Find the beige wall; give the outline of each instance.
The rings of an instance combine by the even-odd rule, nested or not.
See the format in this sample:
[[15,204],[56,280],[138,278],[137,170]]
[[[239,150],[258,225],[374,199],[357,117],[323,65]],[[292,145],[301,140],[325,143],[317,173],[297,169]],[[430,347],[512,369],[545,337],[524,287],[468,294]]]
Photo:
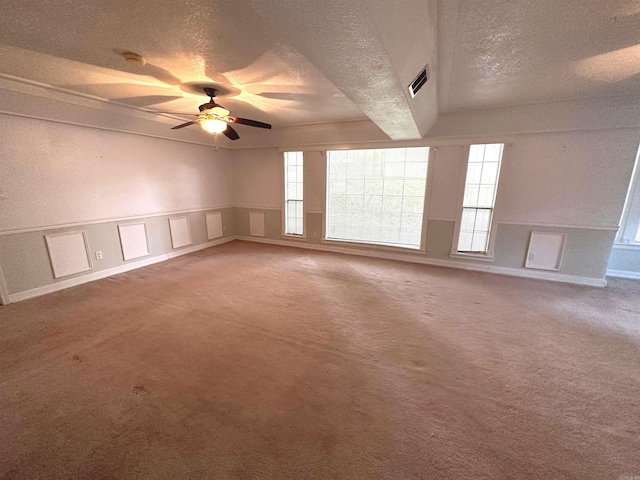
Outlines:
[[636,246],[620,245],[614,245],[609,262],[608,267],[610,273],[621,276],[640,279],[640,249]]
[[607,131],[581,132],[558,134],[525,135],[516,137],[511,145],[506,147],[501,180],[501,194],[500,221],[542,223],[577,226],[617,227],[623,208],[627,187],[632,171],[640,133],[629,130],[611,130]]
[[432,179],[430,192],[428,192],[430,209],[428,214],[430,218],[454,220],[456,217],[456,206],[458,198],[459,180],[463,170],[463,146],[449,146],[447,147],[436,147],[432,157],[435,161],[432,170]]
[[[117,229],[118,220],[145,219],[149,228],[151,255],[162,256],[172,251],[166,220],[171,212],[187,212],[191,222],[194,245],[204,245],[204,213],[209,210],[222,210],[226,237],[248,237],[248,211],[265,211],[267,240],[323,248],[329,244],[322,241],[326,195],[326,161],[324,152],[329,146],[305,147],[305,189],[307,238],[293,240],[282,236],[283,175],[282,154],[278,148],[219,150],[205,146],[0,114],[0,134],[4,140],[0,167],[0,263],[10,294],[63,282],[53,278],[43,235],[70,230],[86,230],[94,263],[93,272],[121,267],[127,263],[122,260]],[[560,274],[579,277],[603,278],[634,161],[640,129],[620,129],[577,132],[526,134],[504,137],[474,137],[473,142],[505,141],[506,146],[495,219],[497,228],[494,266],[522,270],[531,230],[567,232],[567,245]],[[454,233],[461,174],[464,170],[464,146],[470,139],[451,138],[434,149],[425,225],[426,253],[396,249],[391,252],[400,258],[449,262],[456,265],[481,265],[478,261],[449,258]],[[339,245],[346,251],[369,252],[374,255],[388,252],[363,245]],[[104,260],[94,260],[97,249],[104,253]],[[350,148],[363,148],[366,144],[351,144]],[[613,264],[622,256],[614,251]]]
[[[0,114],[0,135],[2,139],[2,154],[0,158],[0,265],[9,295],[119,268],[128,263],[123,260],[117,226],[132,221],[146,221],[151,254],[140,261],[174,254],[169,234],[168,217],[181,212],[189,217],[193,248],[207,243],[205,217],[206,211],[222,211],[226,238],[235,235],[235,217],[231,195],[233,168],[231,152],[207,146]],[[86,231],[93,267],[89,272],[54,280],[44,235],[77,230]],[[103,260],[96,259],[95,251],[103,252]]]
[[[163,215],[110,222],[80,224],[72,227],[54,228],[10,234],[0,236],[0,260],[9,294],[13,295],[35,289],[68,281],[72,279],[94,274],[101,271],[116,270],[125,265],[149,260],[208,244],[205,215],[209,211],[197,211],[171,215]],[[54,278],[44,236],[77,231],[85,231],[90,255],[92,259],[92,270],[60,278]],[[145,222],[148,236],[149,255],[128,261],[124,261],[119,236],[118,225]],[[192,244],[178,249],[172,248],[169,224],[169,217],[188,216]],[[221,211],[224,231],[223,239],[236,235],[235,221],[236,217],[233,207],[211,211]],[[95,257],[98,251],[102,252],[103,258],[99,260]]]
[[0,158],[0,191],[4,198],[0,201],[0,233],[15,230],[186,210],[223,207],[231,204],[232,165],[230,151],[199,145],[0,114],[0,137],[2,141],[2,154]]
[[265,149],[258,149],[236,150],[232,152],[233,162],[233,201],[235,205],[245,207],[282,208],[283,199],[284,179],[282,154],[275,147]]
[[[520,135],[509,137],[505,150],[495,216],[497,230],[494,266],[523,270],[531,230],[567,233],[567,242],[560,274],[579,277],[603,278],[623,205],[637,147],[638,130],[621,129],[558,133]],[[449,259],[457,214],[460,180],[464,170],[466,140],[460,140],[436,147],[433,153],[426,227],[426,254],[407,251],[395,251],[399,255],[421,255],[432,259],[445,260],[459,264],[479,264],[475,259]],[[267,218],[278,224],[268,226],[272,239],[287,242],[287,238],[276,235],[281,226],[283,186],[282,179],[282,154],[274,149],[234,150],[235,204],[269,211]],[[326,164],[324,151],[305,149],[305,187],[307,234],[307,243],[318,243],[311,233],[322,227],[325,202]],[[249,231],[243,226],[245,219],[238,217],[239,232]],[[375,247],[354,245],[345,247],[340,248],[371,249]]]

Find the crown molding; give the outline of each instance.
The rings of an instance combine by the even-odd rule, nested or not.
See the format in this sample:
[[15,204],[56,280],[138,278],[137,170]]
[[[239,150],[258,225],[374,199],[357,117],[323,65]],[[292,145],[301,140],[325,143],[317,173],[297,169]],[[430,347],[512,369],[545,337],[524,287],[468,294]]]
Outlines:
[[230,148],[231,141],[224,137],[216,139],[197,129],[175,131],[169,128],[185,119],[167,114],[157,114],[140,108],[106,100],[101,98],[69,90],[0,73],[0,113],[9,115],[91,128],[113,131],[226,149]]

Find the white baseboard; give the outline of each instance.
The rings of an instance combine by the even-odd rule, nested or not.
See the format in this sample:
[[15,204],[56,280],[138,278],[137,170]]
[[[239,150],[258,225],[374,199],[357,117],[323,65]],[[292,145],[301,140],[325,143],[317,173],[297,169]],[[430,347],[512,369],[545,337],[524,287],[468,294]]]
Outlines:
[[238,240],[317,250],[383,259],[393,260],[458,269],[519,277],[598,287],[604,287],[608,284],[605,279],[569,275],[552,272],[529,270],[457,261],[430,258],[419,254],[409,255],[369,250],[363,250],[345,247],[313,244],[244,236],[236,236]]
[[236,236],[235,240],[248,241],[258,243],[262,243],[285,246],[308,249],[325,251],[342,253],[341,249],[337,247],[332,247],[323,245],[307,243],[300,239],[294,240],[283,240],[269,239],[264,237],[244,236]]
[[235,240],[235,237],[226,237],[201,244],[184,248],[163,254],[137,261],[124,264],[120,266],[93,272],[88,274],[36,288],[9,295],[9,302],[13,303],[51,293],[72,287],[98,280],[111,276],[123,273],[191,253]]
[[486,270],[482,269],[478,270],[496,274],[512,276],[524,278],[537,279],[562,283],[566,283],[586,286],[599,287],[607,287],[607,279],[601,278],[577,276],[550,272],[503,267],[489,266]]
[[[607,283],[605,279],[575,276],[550,272],[501,267],[456,261],[429,258],[421,254],[405,255],[381,251],[363,250],[341,246],[305,243],[297,241],[278,240],[261,237],[237,236],[232,236],[184,248],[164,254],[128,263],[112,268],[98,271],[66,280],[9,295],[8,304],[40,296],[136,269],[208,248],[214,246],[237,240],[345,254],[429,265],[473,271],[477,271],[519,277],[598,287],[604,287]],[[619,271],[607,271],[607,275],[625,278],[640,279],[640,273]]]
[[640,280],[640,272],[627,271],[619,270],[607,270],[606,275],[608,276],[627,279],[631,279]]

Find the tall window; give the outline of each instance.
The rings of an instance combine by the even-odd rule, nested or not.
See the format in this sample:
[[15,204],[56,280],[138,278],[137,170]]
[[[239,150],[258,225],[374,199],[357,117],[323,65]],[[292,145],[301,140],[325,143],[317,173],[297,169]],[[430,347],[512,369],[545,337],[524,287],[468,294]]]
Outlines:
[[287,152],[284,154],[285,174],[285,233],[295,235],[303,235],[304,219],[303,210],[303,152]]
[[640,246],[640,155],[640,150],[639,150],[631,180],[620,225],[621,225],[616,242],[621,243]]
[[327,212],[326,237],[330,239],[382,244],[412,248],[419,248],[421,238],[428,156],[429,149],[425,147],[392,149],[328,151],[327,172]]
[[494,207],[503,149],[503,144],[483,144],[470,146],[459,235],[457,251],[465,253],[486,253],[488,249]]

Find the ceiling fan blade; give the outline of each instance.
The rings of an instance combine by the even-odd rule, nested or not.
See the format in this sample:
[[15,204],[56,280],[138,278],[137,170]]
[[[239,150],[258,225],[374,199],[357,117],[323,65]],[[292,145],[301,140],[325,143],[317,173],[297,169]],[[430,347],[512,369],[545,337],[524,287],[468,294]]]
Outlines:
[[229,125],[227,125],[227,127],[223,132],[225,136],[231,140],[235,140],[239,139],[239,136],[237,132]]
[[187,122],[171,128],[172,129],[180,129],[188,126],[199,122],[199,120],[192,120],[194,121]]
[[231,122],[260,128],[271,129],[272,127],[271,125],[263,122],[243,118],[235,117],[230,117],[231,121]]

